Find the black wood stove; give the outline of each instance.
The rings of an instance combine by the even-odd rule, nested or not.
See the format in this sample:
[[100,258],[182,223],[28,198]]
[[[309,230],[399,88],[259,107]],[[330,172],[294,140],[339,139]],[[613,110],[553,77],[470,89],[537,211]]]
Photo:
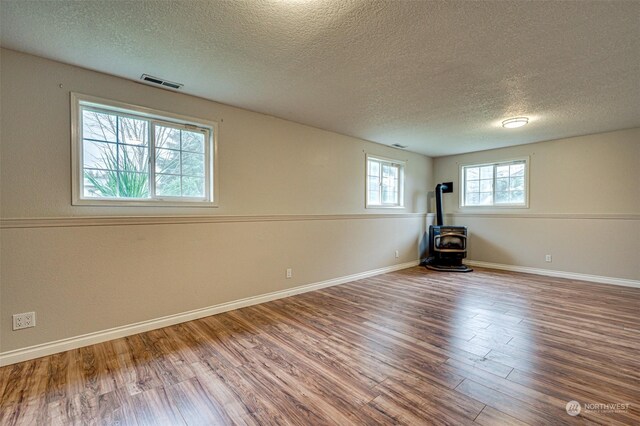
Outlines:
[[469,272],[473,270],[461,262],[467,256],[467,228],[464,226],[443,225],[442,197],[442,192],[453,192],[453,187],[452,183],[448,182],[437,185],[435,190],[436,204],[436,225],[429,226],[429,256],[425,262],[426,267],[431,270],[453,272]]

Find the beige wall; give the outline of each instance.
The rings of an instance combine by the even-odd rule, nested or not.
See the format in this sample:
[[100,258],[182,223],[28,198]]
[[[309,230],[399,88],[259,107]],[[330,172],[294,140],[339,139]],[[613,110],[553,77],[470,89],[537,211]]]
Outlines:
[[[431,158],[418,155],[232,107],[12,51],[2,50],[0,77],[1,89],[0,210],[4,225],[0,235],[0,353],[8,351],[310,283],[417,260],[420,239],[423,234],[428,190],[433,186]],[[70,95],[72,91],[219,122],[220,208],[138,208],[72,206],[70,183]],[[364,172],[365,152],[406,160],[406,208],[397,210],[364,209]],[[256,216],[248,221],[187,224],[172,223],[148,225],[94,226],[89,222],[78,225],[71,218],[97,216],[151,216],[191,216]],[[36,310],[38,327],[11,332],[11,314]],[[294,278],[284,279],[286,267],[293,268]],[[272,215],[290,215],[284,220],[274,221]],[[57,227],[39,227],[55,222]]]
[[[2,50],[2,156],[6,157],[1,169],[2,189],[1,216],[5,218],[24,217],[57,217],[93,215],[184,214],[216,214],[231,215],[270,214],[294,214],[377,213],[381,212],[364,208],[364,151],[407,161],[406,208],[401,212],[424,212],[426,208],[426,189],[432,173],[430,158],[260,114],[173,92],[8,50]],[[70,183],[70,95],[71,91],[219,122],[220,207],[216,209],[127,208],[72,206]]]
[[[448,220],[455,224],[468,226],[471,235],[469,243],[469,259],[488,262],[635,280],[640,280],[640,187],[637,173],[640,168],[640,129],[625,130],[453,156],[437,158],[434,165],[436,182],[454,181],[454,194],[445,194],[445,212],[449,214]],[[528,209],[501,209],[459,208],[459,167],[464,164],[506,160],[524,156],[530,156],[530,196]],[[544,262],[545,253],[553,256],[553,263]]]
[[[2,347],[5,351],[115,327],[325,280],[418,259],[417,246],[424,219],[416,218],[273,221],[173,225],[97,226],[11,229],[2,229],[2,310],[3,324]],[[10,325],[11,313],[37,311],[37,328],[12,332]],[[286,267],[293,267],[293,279],[285,279]],[[396,259],[393,251],[400,249],[401,257]]]

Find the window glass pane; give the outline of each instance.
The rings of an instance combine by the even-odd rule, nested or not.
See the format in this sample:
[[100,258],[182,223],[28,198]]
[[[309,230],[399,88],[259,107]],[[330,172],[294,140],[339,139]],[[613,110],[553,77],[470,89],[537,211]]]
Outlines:
[[369,175],[378,176],[379,176],[380,172],[380,163],[376,161],[369,160]]
[[112,143],[96,142],[85,140],[83,144],[83,167],[86,168],[106,169],[117,170],[117,145]]
[[510,166],[510,176],[514,177],[515,176],[524,176],[524,169],[525,165],[523,164],[513,164],[511,165]]
[[203,192],[205,191],[204,178],[202,177],[198,177],[186,176],[182,178],[182,195],[190,197],[204,197],[205,193]]
[[510,192],[510,202],[514,204],[524,204],[525,202],[525,198],[524,191],[514,191]]
[[[382,201],[381,199],[380,186],[381,181],[380,176],[381,171],[384,166],[377,161],[369,160],[368,165],[369,173],[367,177],[368,185],[368,198],[367,203],[370,205],[381,205]],[[382,180],[386,182],[386,178]]]
[[[391,176],[387,177],[383,177],[382,184],[382,202],[385,204],[397,204],[397,180]],[[383,175],[385,172],[385,167],[383,164]],[[394,168],[389,168],[390,171]]]
[[114,114],[110,114],[83,109],[82,112],[82,121],[83,125],[82,130],[82,137],[85,139],[93,139],[101,141],[117,142],[117,116]]
[[495,190],[498,191],[508,191],[509,189],[509,179],[507,178],[505,179],[496,179],[496,185]]
[[84,170],[84,191],[83,196],[92,198],[97,197],[118,197],[118,180],[116,172],[101,170]]
[[396,204],[397,202],[397,192],[389,188],[387,188],[383,187],[382,194],[382,202],[385,204]]
[[480,178],[483,179],[493,179],[493,166],[484,166],[480,168]]
[[495,202],[498,203],[509,203],[510,199],[509,194],[509,192],[496,192],[495,195]]
[[390,177],[383,177],[382,182],[382,184],[383,190],[387,189],[387,190],[395,188],[395,179],[394,179]]
[[493,193],[489,192],[482,192],[478,195],[480,195],[479,204],[482,205],[491,205],[493,202]]
[[524,188],[524,178],[522,177],[516,177],[511,179],[510,184],[510,188],[513,190],[523,190]]
[[[149,118],[134,110],[120,109],[115,105],[103,106],[93,105],[87,100],[81,99],[78,104],[80,111],[79,127],[74,132],[80,139],[73,142],[81,145],[73,153],[75,159],[79,155],[81,177],[79,197],[84,198],[106,198],[149,199],[157,197],[186,197],[209,200],[207,175],[211,169],[211,163],[214,150],[207,145],[209,130],[189,130],[182,128],[183,123],[171,124],[172,118],[165,119],[160,115]],[[152,171],[156,176],[155,185],[150,185]],[[75,183],[78,176],[77,171],[73,174]],[[150,164],[150,157],[154,157],[154,162]],[[155,193],[150,193],[153,186]]]
[[180,174],[180,151],[164,149],[156,149],[156,173],[175,174]]
[[391,203],[389,192],[384,186],[382,189],[382,203]]
[[182,150],[192,152],[200,153],[204,153],[204,134],[200,132],[182,131]]
[[118,196],[126,198],[145,198],[149,197],[149,190],[148,179],[149,175],[147,173],[127,172],[118,172]]
[[379,177],[377,176],[369,176],[368,179],[369,184],[368,187],[369,187],[369,191],[379,191],[380,181]]
[[119,125],[118,142],[121,143],[135,145],[148,146],[148,121],[127,117],[119,117]]
[[205,158],[203,154],[199,154],[183,152],[182,155],[182,175],[200,176],[204,176],[204,158]]
[[465,204],[468,205],[478,205],[479,203],[480,197],[479,193],[467,193],[465,199]]
[[510,169],[508,165],[505,165],[501,166],[497,166],[496,169],[496,175],[498,178],[503,177],[509,177],[509,169]]
[[181,177],[174,175],[156,174],[156,194],[160,196],[176,196],[176,197],[181,195]]
[[380,192],[377,190],[370,190],[369,192],[368,203],[372,205],[378,205],[381,203],[380,198]]
[[479,192],[480,190],[480,182],[478,181],[469,181],[466,186],[467,193],[468,192]]
[[469,167],[471,168],[466,168],[466,178],[469,180],[475,179],[479,179],[480,175],[480,172],[478,167]]
[[491,180],[481,180],[480,183],[480,192],[489,192],[493,191],[493,181]]
[[156,125],[155,128],[156,148],[180,149],[180,130],[160,125]]
[[146,172],[148,167],[148,149],[125,145],[119,145],[118,149],[119,159],[119,170]]

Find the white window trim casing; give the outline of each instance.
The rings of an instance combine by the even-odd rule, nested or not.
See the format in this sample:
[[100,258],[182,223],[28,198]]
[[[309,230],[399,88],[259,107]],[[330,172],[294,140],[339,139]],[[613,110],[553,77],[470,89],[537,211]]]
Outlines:
[[[459,164],[459,185],[460,189],[459,194],[459,207],[461,210],[472,211],[477,211],[488,212],[492,209],[502,210],[507,209],[529,209],[530,191],[530,157],[528,156],[504,159],[479,163],[473,162]],[[525,163],[525,204],[495,204],[483,206],[476,205],[470,206],[464,204],[464,199],[466,191],[466,183],[464,175],[464,168],[472,166],[477,167],[502,164],[507,163],[518,162],[523,160]]]
[[[386,157],[367,153],[365,156],[365,166],[364,170],[365,184],[365,208],[370,209],[404,209],[404,191],[405,177],[406,161]],[[399,204],[369,204],[368,196],[369,192],[368,165],[370,159],[392,163],[400,166],[399,183]]]
[[[130,207],[150,206],[163,207],[218,207],[219,193],[218,138],[218,123],[213,121],[200,119],[135,105],[72,92],[71,97],[71,135],[72,153],[71,157],[72,179],[72,205],[83,206],[99,206]],[[82,165],[83,151],[81,122],[81,104],[92,106],[104,110],[111,110],[125,115],[130,112],[147,119],[156,120],[182,127],[191,125],[209,129],[209,139],[205,144],[205,156],[209,158],[207,162],[209,168],[205,172],[205,176],[208,182],[208,201],[196,200],[185,197],[172,197],[149,199],[133,199],[129,200],[112,198],[94,198],[84,197],[83,186],[84,182]]]

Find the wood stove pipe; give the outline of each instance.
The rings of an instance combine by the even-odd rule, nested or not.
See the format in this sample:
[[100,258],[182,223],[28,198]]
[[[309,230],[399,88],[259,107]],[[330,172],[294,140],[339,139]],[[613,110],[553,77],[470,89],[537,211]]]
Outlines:
[[448,193],[453,192],[453,182],[445,182],[436,185],[435,191],[436,205],[436,226],[444,226],[443,220],[442,197],[442,193]]
[[442,198],[442,191],[447,189],[446,184],[437,184],[435,189],[436,203],[436,226],[443,226],[443,221]]

